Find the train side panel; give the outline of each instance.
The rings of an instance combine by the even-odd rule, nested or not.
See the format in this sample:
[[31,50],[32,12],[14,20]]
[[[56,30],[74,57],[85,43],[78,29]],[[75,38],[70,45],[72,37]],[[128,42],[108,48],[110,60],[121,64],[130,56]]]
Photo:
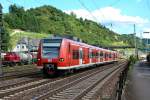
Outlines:
[[[58,60],[59,58],[58,63],[58,65],[57,66],[61,68],[61,67],[70,66],[70,62],[69,64],[70,60],[70,55],[69,51],[70,53],[69,42],[65,40],[63,40],[61,44],[59,55]],[[67,56],[66,57],[66,55],[67,55]]]

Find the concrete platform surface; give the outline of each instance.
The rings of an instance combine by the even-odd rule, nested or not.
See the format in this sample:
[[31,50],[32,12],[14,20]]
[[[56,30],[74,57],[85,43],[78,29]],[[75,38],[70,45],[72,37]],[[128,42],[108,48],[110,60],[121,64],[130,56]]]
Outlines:
[[130,73],[129,79],[128,82],[129,80],[129,85],[127,87],[126,94],[129,94],[127,95],[131,97],[126,97],[126,99],[124,98],[123,100],[150,100],[150,63],[148,63],[145,61],[139,61],[141,62],[137,62],[134,66],[133,69]]

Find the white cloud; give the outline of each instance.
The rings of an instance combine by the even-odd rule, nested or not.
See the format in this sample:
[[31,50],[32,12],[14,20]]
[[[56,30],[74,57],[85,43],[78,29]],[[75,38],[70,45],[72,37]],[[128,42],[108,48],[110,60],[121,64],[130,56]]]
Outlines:
[[150,32],[150,28],[144,28],[143,31],[146,32]]
[[[78,19],[79,18],[82,17],[83,19],[87,19],[92,20],[98,22],[99,22],[104,25],[108,28],[112,29],[115,32],[122,34],[129,34],[133,33],[134,27],[133,29],[133,24],[136,24],[136,30],[137,36],[141,37],[140,33],[145,31],[148,29],[144,29],[148,27],[148,28],[150,32],[150,26],[149,22],[150,23],[149,19],[143,18],[139,16],[131,16],[123,14],[122,14],[121,10],[116,8],[110,7],[103,7],[105,8],[101,8],[91,12],[93,14],[91,15],[87,10],[83,9],[71,10],[63,11],[66,12],[68,14],[70,14],[72,12],[76,14]],[[96,19],[92,17],[92,15],[96,17]],[[111,22],[113,26],[111,28]],[[150,33],[149,36],[147,37],[150,37]]]
[[[87,10],[83,9],[71,10],[63,11],[69,14],[72,12],[76,14],[78,18],[82,17],[82,18],[91,20],[103,23],[119,23],[134,24],[144,24],[149,22],[149,20],[148,19],[144,19],[138,16],[130,16],[122,14],[120,9],[115,8],[111,7],[107,7],[103,8],[100,9],[96,10],[95,10],[91,12],[93,14],[91,15]],[[96,17],[96,19],[92,17],[92,15]]]

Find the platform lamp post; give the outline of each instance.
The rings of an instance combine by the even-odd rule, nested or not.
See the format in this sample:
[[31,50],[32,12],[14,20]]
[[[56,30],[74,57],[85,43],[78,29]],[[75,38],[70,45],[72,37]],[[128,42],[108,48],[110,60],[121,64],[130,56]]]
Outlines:
[[2,57],[1,59],[2,51],[2,47],[1,49],[2,45],[2,29],[3,25],[2,18],[2,5],[0,3],[0,76],[4,75],[3,74],[2,67]]

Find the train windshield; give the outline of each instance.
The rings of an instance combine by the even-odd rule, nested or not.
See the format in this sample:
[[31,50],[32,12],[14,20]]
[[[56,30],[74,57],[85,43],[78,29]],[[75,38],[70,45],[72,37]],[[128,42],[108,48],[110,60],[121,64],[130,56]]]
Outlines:
[[61,43],[61,39],[44,39],[43,42],[43,49],[42,50],[43,58],[49,58],[47,59],[56,58],[59,56],[60,45]]

